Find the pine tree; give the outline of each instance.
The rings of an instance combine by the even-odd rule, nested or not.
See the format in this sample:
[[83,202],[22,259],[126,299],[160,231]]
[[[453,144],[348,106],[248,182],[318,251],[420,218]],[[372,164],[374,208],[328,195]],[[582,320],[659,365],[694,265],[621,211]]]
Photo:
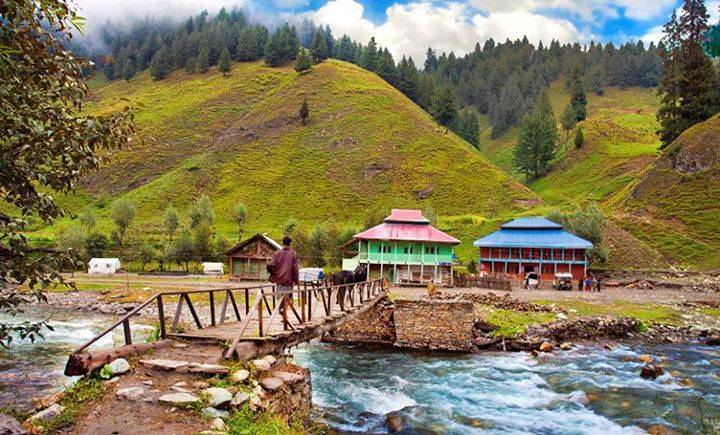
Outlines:
[[661,54],[665,66],[658,91],[661,96],[661,105],[657,114],[660,125],[659,133],[664,147],[670,144],[686,129],[707,119],[717,112],[720,104],[718,97],[718,82],[716,73],[709,58],[704,52],[702,46],[706,41],[708,13],[702,0],[684,0],[680,18],[674,14],[664,28],[663,48]]
[[218,70],[222,73],[225,77],[229,71],[230,72],[231,67],[230,62],[230,55],[229,51],[226,47],[222,52],[219,59],[218,64]]
[[418,102],[418,76],[419,74],[411,57],[407,60],[404,55],[403,57],[398,65],[397,71],[398,77],[397,88],[405,95],[413,101]]
[[436,121],[440,124],[446,127],[450,127],[454,123],[457,118],[458,114],[457,104],[451,87],[447,86],[442,86],[435,94],[433,100],[431,112]]
[[152,59],[150,67],[150,75],[157,80],[161,80],[167,76],[171,72],[172,68],[171,62],[169,54],[169,50],[167,47],[163,47],[158,51]]
[[572,104],[568,104],[564,110],[561,120],[562,127],[566,134],[576,126],[577,120],[577,116],[573,108]]
[[308,71],[312,68],[312,60],[306,48],[300,48],[297,58],[294,64],[294,68],[296,72],[302,74]]
[[579,121],[585,120],[587,116],[587,101],[584,83],[583,82],[581,67],[578,64],[573,70],[571,82],[571,105],[576,116],[576,120]]
[[299,115],[302,121],[303,125],[307,124],[309,117],[310,111],[309,113],[309,108],[307,100],[307,98],[305,97],[301,106],[299,110]]
[[311,54],[314,62],[317,64],[323,61],[329,57],[328,50],[325,39],[323,31],[319,28],[318,28],[315,35],[311,50]]
[[210,61],[209,59],[210,55],[209,50],[205,47],[200,49],[197,59],[196,69],[200,73],[204,73],[208,71],[210,65]]
[[365,69],[369,71],[376,72],[378,63],[378,54],[377,45],[373,36],[370,40],[367,46],[363,49],[360,61],[360,66]]
[[535,178],[547,170],[555,153],[557,138],[557,129],[553,112],[547,93],[543,90],[533,110],[523,121],[520,128],[514,154],[514,162],[517,169],[524,173],[528,180],[531,174]]
[[397,73],[393,57],[392,56],[386,47],[385,49],[379,51],[377,67],[377,74],[390,84],[395,86],[397,82]]
[[457,123],[457,134],[469,143],[476,147],[479,145],[479,125],[477,115],[471,110],[465,110],[460,112]]
[[581,148],[584,144],[584,135],[582,127],[579,127],[576,133],[574,140],[574,144],[575,148]]
[[130,57],[128,57],[125,61],[123,68],[123,77],[126,82],[128,82],[133,78],[136,73],[136,69],[134,60]]

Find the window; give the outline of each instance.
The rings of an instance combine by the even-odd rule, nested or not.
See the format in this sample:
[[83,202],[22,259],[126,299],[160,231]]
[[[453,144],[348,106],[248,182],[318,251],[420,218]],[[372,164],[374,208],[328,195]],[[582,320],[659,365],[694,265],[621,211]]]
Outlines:
[[413,254],[413,247],[411,246],[408,246],[404,247],[404,254]]
[[388,246],[378,246],[378,252],[381,253],[390,253],[391,251],[391,246],[387,245]]
[[426,246],[425,249],[425,254],[429,254],[433,255],[436,254],[436,247],[434,246]]

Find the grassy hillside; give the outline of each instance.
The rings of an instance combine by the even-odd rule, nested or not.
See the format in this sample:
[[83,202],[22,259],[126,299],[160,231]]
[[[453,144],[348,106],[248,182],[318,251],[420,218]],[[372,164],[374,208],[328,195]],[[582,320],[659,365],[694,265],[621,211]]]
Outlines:
[[618,221],[625,229],[659,251],[666,260],[679,265],[710,269],[720,267],[720,178],[720,116],[695,126],[683,133],[663,154],[657,161],[644,171],[637,181],[617,195],[611,202],[616,210]]
[[[95,83],[88,111],[97,114],[110,112],[130,102],[138,107],[137,118],[143,142],[109,156],[104,168],[81,188],[77,195],[65,200],[72,212],[78,212],[88,203],[95,205],[101,229],[110,229],[109,205],[120,196],[133,200],[138,210],[135,231],[160,233],[162,209],[173,203],[182,214],[201,193],[213,198],[218,231],[233,237],[234,229],[229,212],[238,200],[246,203],[250,211],[249,231],[263,231],[278,234],[281,223],[291,216],[308,225],[320,222],[360,224],[369,211],[431,205],[441,216],[472,215],[475,220],[508,218],[540,203],[536,195],[489,162],[463,140],[439,127],[426,113],[377,76],[348,63],[330,60],[301,76],[289,68],[269,68],[259,63],[234,64],[229,77],[212,71],[202,75],[189,75],[179,71],[159,82],[151,80],[146,73],[128,82]],[[310,107],[310,122],[303,126],[297,112],[306,96]],[[69,217],[54,227],[38,232],[49,236],[71,221]],[[469,242],[480,234],[471,234],[464,242]]]

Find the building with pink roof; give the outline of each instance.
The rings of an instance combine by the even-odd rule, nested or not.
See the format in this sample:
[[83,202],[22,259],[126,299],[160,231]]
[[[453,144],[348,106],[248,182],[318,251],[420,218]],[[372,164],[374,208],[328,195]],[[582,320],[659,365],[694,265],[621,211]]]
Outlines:
[[452,266],[455,260],[454,248],[460,241],[432,226],[419,210],[393,209],[391,213],[381,224],[354,235],[353,239],[343,247],[346,253],[354,254],[354,257],[345,259],[343,263],[343,269],[353,269],[360,264],[368,264],[368,278],[386,277],[391,283],[414,283],[423,284],[432,281],[439,284],[452,284]]

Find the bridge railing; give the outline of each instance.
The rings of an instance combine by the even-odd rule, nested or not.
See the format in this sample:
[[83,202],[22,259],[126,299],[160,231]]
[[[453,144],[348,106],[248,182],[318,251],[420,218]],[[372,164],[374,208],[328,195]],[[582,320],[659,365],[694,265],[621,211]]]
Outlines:
[[286,293],[273,292],[272,297],[280,301],[271,303],[263,288],[258,290],[252,307],[240,325],[236,335],[226,354],[226,358],[231,358],[243,338],[247,339],[250,335],[246,334],[251,324],[257,321],[257,337],[265,337],[272,334],[271,330],[275,322],[281,322],[283,331],[297,331],[301,325],[310,323],[317,319],[317,303],[322,305],[320,312],[323,321],[330,320],[333,315],[341,315],[368,301],[384,290],[384,279],[378,279],[352,284],[330,285],[325,281],[314,283],[305,283]]
[[[258,290],[275,288],[271,285],[230,288],[208,289],[165,292],[156,294],[127,313],[116,322],[72,352],[79,353],[84,351],[104,337],[112,333],[122,326],[125,345],[133,345],[131,322],[133,318],[139,316],[149,306],[156,306],[158,320],[159,338],[164,339],[170,334],[178,332],[179,325],[183,308],[187,306],[197,329],[224,323],[228,317],[228,308],[232,309],[230,315],[235,317],[237,321],[241,321],[245,315],[249,314],[251,303],[250,296]],[[204,324],[192,301],[191,296],[207,296],[209,308],[209,325]],[[177,303],[172,322],[169,328],[168,327],[165,314],[167,303],[177,297]],[[217,311],[217,303],[221,296],[223,300],[219,315]]]
[[[299,324],[312,321],[316,304],[321,303],[324,316],[331,316],[334,310],[345,312],[371,298],[381,290],[383,285],[382,279],[360,283],[333,286],[325,282],[305,283],[295,287],[291,292],[284,294],[277,293],[275,285],[269,285],[228,288],[175,291],[156,294],[130,311],[113,324],[75,350],[74,354],[81,353],[122,326],[125,346],[133,344],[131,321],[149,307],[155,305],[158,319],[158,338],[164,339],[171,335],[180,334],[182,312],[186,305],[196,329],[202,329],[223,324],[230,320],[239,323],[237,336],[230,350],[234,351],[234,348],[246,332],[250,323],[257,320],[257,337],[266,337],[275,321],[281,318],[284,331],[296,329]],[[206,296],[210,314],[206,320],[199,315],[191,296]],[[171,324],[168,326],[165,314],[167,305],[176,298],[177,301]],[[222,304],[218,313],[218,303],[221,298]]]

